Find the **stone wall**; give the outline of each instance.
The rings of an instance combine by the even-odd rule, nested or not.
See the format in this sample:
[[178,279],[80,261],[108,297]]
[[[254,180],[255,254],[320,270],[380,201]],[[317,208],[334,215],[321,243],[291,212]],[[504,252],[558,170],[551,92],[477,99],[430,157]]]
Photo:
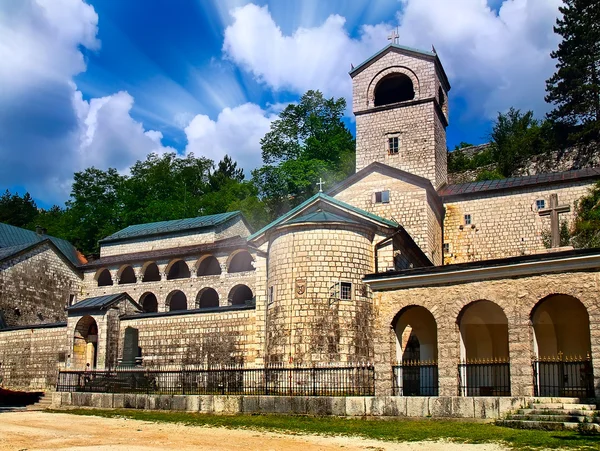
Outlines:
[[236,218],[216,228],[208,228],[198,231],[174,233],[165,235],[140,237],[111,243],[101,243],[100,250],[100,256],[103,257],[163,249],[167,249],[198,244],[210,243],[219,240],[235,236],[247,236],[251,233],[241,218]]
[[68,304],[70,296],[78,294],[80,290],[81,280],[79,273],[60,255],[49,244],[44,244],[0,264],[0,310],[8,326],[32,325],[66,320],[65,308]]
[[[437,208],[425,189],[414,185],[400,179],[382,174],[377,170],[352,185],[336,194],[335,198],[359,208],[387,219],[396,221],[403,226],[423,252],[436,264],[441,264],[441,212],[436,214]],[[374,192],[389,190],[390,196],[389,203],[374,203]]]
[[[267,359],[271,363],[292,362],[298,364],[306,364],[314,362],[355,362],[368,361],[372,353],[370,336],[372,316],[370,294],[362,282],[363,275],[374,271],[372,233],[357,228],[347,229],[342,225],[299,226],[283,229],[270,239],[267,291],[273,287],[273,301],[267,306]],[[340,300],[336,295],[340,282],[351,282],[351,300]]]
[[[438,104],[438,88],[441,86],[435,64],[428,59],[403,54],[392,50],[369,65],[353,77],[353,111],[356,116],[356,167],[357,171],[376,161],[386,164],[429,179],[436,189],[446,183],[446,160],[445,129],[441,121],[447,121],[447,99],[442,109]],[[380,80],[391,73],[402,73],[412,80],[415,94],[414,100],[392,105],[374,107],[375,88]],[[399,153],[394,155],[388,155],[388,137],[399,136]],[[446,116],[440,115],[437,111],[445,111]],[[444,92],[444,99],[448,95]]]
[[600,271],[540,275],[498,280],[482,280],[475,282],[394,290],[374,293],[376,306],[375,343],[376,394],[391,394],[392,384],[390,367],[396,360],[396,336],[391,327],[395,317],[403,308],[410,306],[422,306],[432,314],[437,326],[437,340],[440,396],[456,396],[458,392],[458,369],[461,353],[461,338],[458,323],[459,315],[465,306],[480,300],[488,300],[498,305],[503,311],[508,321],[508,344],[510,360],[510,376],[513,396],[533,396],[533,379],[531,357],[534,353],[532,328],[529,315],[539,301],[551,295],[560,294],[571,296],[579,300],[585,307],[589,316],[591,339],[591,355],[594,366],[596,397],[600,389],[600,302],[598,295]]
[[[548,209],[550,195],[554,193],[558,195],[559,205],[570,205],[572,211],[560,215],[560,220],[571,224],[575,215],[576,202],[587,193],[592,184],[588,181],[580,181],[546,186],[518,189],[496,193],[484,193],[466,196],[460,200],[452,200],[445,203],[446,213],[444,224],[444,243],[449,244],[449,253],[445,253],[444,260],[446,264],[485,260],[489,259],[530,254],[545,250],[541,234],[550,232],[550,216],[540,217],[536,207],[536,200],[543,199]],[[464,214],[471,214],[472,225],[464,225]]]
[[241,364],[250,365],[255,363],[256,353],[255,309],[242,309],[218,312],[148,315],[120,320],[119,356],[122,356],[124,331],[128,327],[139,329],[139,346],[141,347],[144,367],[189,364],[220,365]]
[[10,389],[35,390],[54,389],[58,370],[64,368],[67,351],[66,324],[61,323],[51,327],[41,326],[25,328],[0,330],[0,385]]

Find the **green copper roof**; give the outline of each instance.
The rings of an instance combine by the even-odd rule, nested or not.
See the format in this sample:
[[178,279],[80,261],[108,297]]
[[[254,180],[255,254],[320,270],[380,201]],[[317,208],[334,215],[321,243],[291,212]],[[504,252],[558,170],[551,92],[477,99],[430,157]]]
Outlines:
[[74,246],[66,240],[61,239],[47,235],[42,235],[32,231],[0,222],[0,259],[4,259],[16,254],[21,251],[31,246],[46,240],[50,240],[67,259],[76,266],[82,264],[79,254]]
[[313,223],[338,223],[342,222],[354,224],[358,224],[358,222],[353,220],[349,218],[343,217],[330,212],[324,211],[318,211],[311,213],[295,218],[287,222],[286,224]]
[[141,307],[126,293],[118,293],[116,294],[106,295],[89,298],[79,301],[67,308],[67,312],[74,312],[92,310],[105,310],[113,304],[127,298],[132,303],[141,310]]
[[119,231],[101,240],[100,243],[105,243],[155,235],[160,235],[185,231],[196,230],[206,228],[213,228],[241,214],[239,211],[224,213],[191,218],[149,223],[133,225]]
[[247,238],[250,242],[270,229],[285,222],[308,206],[319,200],[324,201],[341,208],[351,211],[360,216],[365,217],[373,221],[378,222],[386,226],[394,228],[399,226],[396,222],[388,220],[358,208],[329,196],[321,192],[319,192],[304,202],[261,229]]
[[351,76],[372,60],[376,58],[380,55],[386,52],[388,49],[393,48],[423,55],[429,57],[436,58],[438,54],[431,52],[425,51],[408,47],[393,43],[391,43],[352,69],[349,73]]

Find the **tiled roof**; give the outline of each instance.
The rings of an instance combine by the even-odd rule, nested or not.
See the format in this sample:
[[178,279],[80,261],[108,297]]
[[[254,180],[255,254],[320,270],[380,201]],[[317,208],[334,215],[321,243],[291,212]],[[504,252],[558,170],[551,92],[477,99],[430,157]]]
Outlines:
[[562,172],[537,174],[537,175],[518,177],[496,180],[492,180],[451,185],[445,186],[438,191],[439,195],[445,198],[456,196],[466,196],[474,194],[526,187],[538,185],[545,185],[564,182],[573,182],[588,179],[595,179],[600,178],[600,168],[589,168]]
[[41,235],[33,231],[13,226],[8,224],[0,223],[0,259],[5,259],[33,245],[49,239],[67,259],[75,266],[81,265],[85,260],[72,244],[65,240],[47,235]]
[[220,249],[226,249],[247,247],[247,240],[239,235],[214,242],[173,248],[147,251],[134,253],[122,254],[104,257],[91,261],[87,264],[82,266],[81,269],[95,268],[122,263],[129,263],[142,262],[173,257],[183,257],[189,255],[204,253]]
[[67,308],[67,311],[71,313],[73,312],[93,310],[104,310],[123,299],[127,299],[139,307],[126,292],[114,294],[94,297],[85,299],[78,302]]
[[132,225],[113,234],[101,240],[100,243],[105,243],[155,235],[160,235],[185,231],[196,230],[206,228],[213,228],[241,214],[239,211],[223,213],[198,217],[133,225]]

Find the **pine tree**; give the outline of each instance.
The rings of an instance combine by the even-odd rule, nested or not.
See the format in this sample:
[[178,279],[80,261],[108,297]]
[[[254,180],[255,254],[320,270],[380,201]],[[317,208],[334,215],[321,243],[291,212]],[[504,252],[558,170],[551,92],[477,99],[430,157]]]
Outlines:
[[573,135],[576,141],[597,140],[600,135],[600,2],[596,0],[564,0],[564,6],[559,8],[563,18],[558,18],[553,30],[563,38],[556,51],[551,52],[551,57],[557,60],[557,71],[546,83],[546,95],[545,100],[556,107],[547,117],[554,122],[578,130]]

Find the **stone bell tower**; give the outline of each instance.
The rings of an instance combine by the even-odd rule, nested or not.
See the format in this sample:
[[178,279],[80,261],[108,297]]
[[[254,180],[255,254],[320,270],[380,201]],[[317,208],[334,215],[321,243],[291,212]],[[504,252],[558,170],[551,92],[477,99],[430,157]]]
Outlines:
[[428,179],[437,190],[447,182],[447,165],[446,130],[448,123],[448,93],[450,86],[442,65],[436,53],[412,49],[392,43],[349,72],[353,82],[353,111],[356,117],[356,166],[357,172],[376,161]]

